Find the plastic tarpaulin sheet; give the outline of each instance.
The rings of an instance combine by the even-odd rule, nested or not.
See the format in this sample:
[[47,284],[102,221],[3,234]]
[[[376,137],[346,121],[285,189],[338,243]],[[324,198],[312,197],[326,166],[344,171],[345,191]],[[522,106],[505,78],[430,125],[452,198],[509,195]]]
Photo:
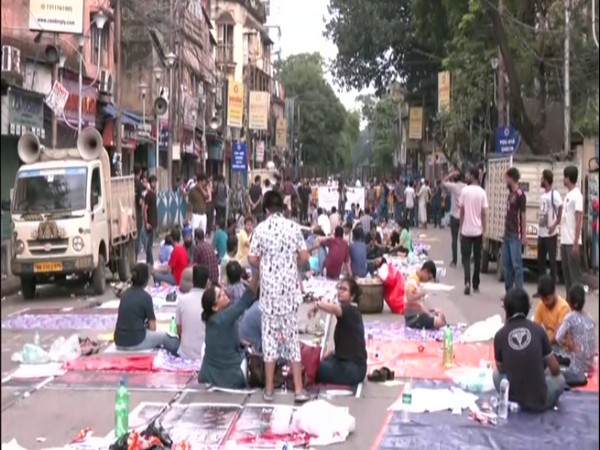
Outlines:
[[[426,414],[414,414],[410,416],[411,422],[407,424],[402,424],[400,412],[390,414],[389,419],[373,449],[386,450],[402,448],[443,448],[447,450],[477,450],[554,449],[598,450],[600,444],[598,435],[599,417],[599,400],[598,393],[567,392],[560,398],[559,410],[546,412],[542,414],[533,414],[522,412],[510,415],[508,420],[498,425],[484,425],[469,419],[468,414],[454,415],[449,412]],[[444,444],[439,444],[442,437]]]
[[132,355],[108,357],[104,356],[90,357],[81,357],[70,361],[66,361],[63,368],[70,371],[120,371],[124,372],[141,371],[147,371],[149,372],[153,370],[154,354],[143,354],[141,355]]

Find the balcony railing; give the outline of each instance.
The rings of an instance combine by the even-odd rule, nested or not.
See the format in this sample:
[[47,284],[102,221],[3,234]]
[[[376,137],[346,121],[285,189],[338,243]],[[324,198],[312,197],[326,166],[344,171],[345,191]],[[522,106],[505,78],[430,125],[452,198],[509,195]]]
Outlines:
[[234,50],[232,44],[219,44],[217,47],[216,61],[218,65],[230,65],[234,64]]

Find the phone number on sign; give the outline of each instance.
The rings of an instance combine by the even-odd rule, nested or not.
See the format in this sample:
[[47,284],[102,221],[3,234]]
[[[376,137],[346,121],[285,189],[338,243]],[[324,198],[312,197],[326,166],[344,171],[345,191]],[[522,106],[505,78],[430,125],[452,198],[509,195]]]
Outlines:
[[49,3],[49,4],[45,3],[41,3],[40,7],[42,10],[53,11],[66,12],[70,12],[74,11],[72,6],[61,5],[57,5]]

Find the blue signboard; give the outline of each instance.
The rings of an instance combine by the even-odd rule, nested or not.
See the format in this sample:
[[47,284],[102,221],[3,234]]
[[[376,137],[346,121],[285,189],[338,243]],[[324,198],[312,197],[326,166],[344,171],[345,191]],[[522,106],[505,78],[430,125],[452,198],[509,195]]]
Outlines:
[[244,142],[234,141],[232,145],[232,149],[231,170],[234,172],[247,172],[247,144]]
[[520,141],[520,137],[517,130],[510,126],[508,127],[498,127],[496,131],[495,149],[496,153],[506,154],[510,154],[514,153],[517,149],[519,145]]

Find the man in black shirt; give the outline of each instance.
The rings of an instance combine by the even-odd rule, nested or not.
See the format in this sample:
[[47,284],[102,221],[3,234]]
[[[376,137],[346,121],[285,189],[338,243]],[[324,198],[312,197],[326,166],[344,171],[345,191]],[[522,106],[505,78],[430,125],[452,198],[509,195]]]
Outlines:
[[308,224],[308,207],[310,198],[312,192],[307,180],[304,180],[302,184],[298,187],[298,194],[300,201],[300,224]]
[[[530,308],[529,295],[521,288],[510,288],[504,299],[504,307],[506,314],[506,323],[496,334],[494,338],[494,349],[497,370],[493,373],[494,384],[498,393],[503,376],[507,377],[510,384],[509,395],[510,401],[516,402],[523,410],[540,412],[553,408],[556,404],[566,385],[564,377],[561,373],[559,364],[553,352],[546,333],[543,328],[527,318]],[[549,371],[550,375],[546,375],[545,366]]]
[[258,174],[254,179],[254,183],[250,186],[249,191],[249,197],[250,209],[252,214],[257,221],[260,221],[262,216],[262,197],[261,178]]
[[136,250],[136,259],[140,252],[141,241],[141,237],[144,224],[143,205],[143,196],[144,186],[141,180],[142,172],[142,168],[139,166],[134,166],[135,192],[136,221],[137,231]]
[[153,257],[153,241],[158,225],[157,199],[156,194],[157,179],[155,175],[150,175],[149,182],[150,188],[147,192],[144,199],[145,207],[145,224],[147,232],[146,251],[146,262],[149,266],[153,266],[154,262]]
[[383,244],[382,237],[377,230],[377,224],[372,221],[369,227],[369,232],[365,236],[364,240],[367,247],[367,259],[374,259],[382,254],[383,254]]

